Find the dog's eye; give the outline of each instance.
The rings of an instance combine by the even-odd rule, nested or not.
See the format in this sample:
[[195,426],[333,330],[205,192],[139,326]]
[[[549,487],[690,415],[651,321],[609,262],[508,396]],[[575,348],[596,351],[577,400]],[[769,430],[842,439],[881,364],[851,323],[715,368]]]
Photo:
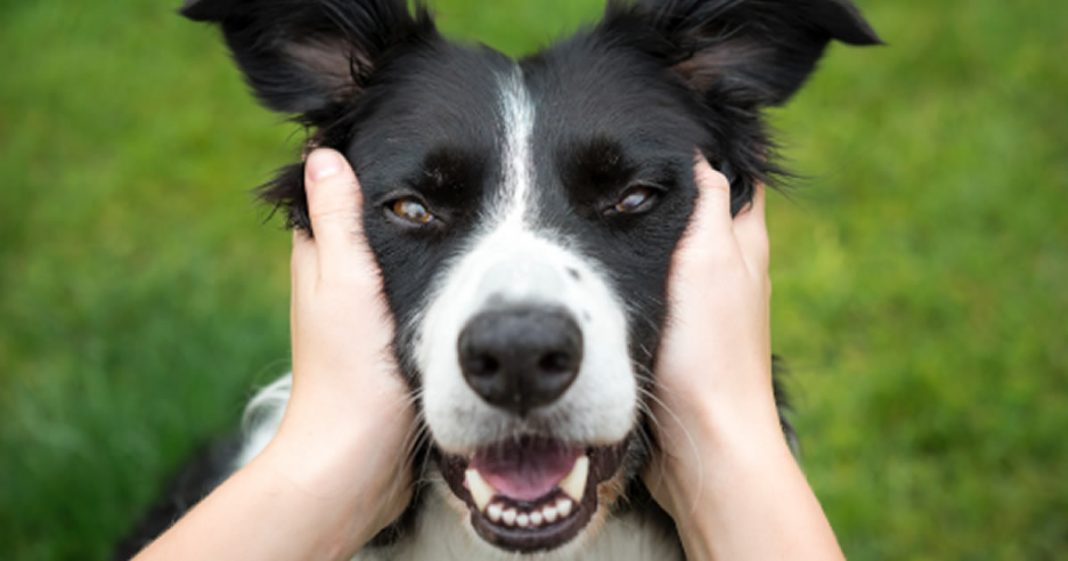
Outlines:
[[412,197],[405,197],[396,200],[388,204],[388,209],[397,217],[407,222],[421,226],[428,225],[436,221],[437,217],[429,211],[429,209],[423,203]]
[[651,187],[643,185],[639,185],[628,189],[620,200],[606,211],[606,215],[630,215],[643,213],[651,209],[655,204],[659,197],[660,193],[655,189]]

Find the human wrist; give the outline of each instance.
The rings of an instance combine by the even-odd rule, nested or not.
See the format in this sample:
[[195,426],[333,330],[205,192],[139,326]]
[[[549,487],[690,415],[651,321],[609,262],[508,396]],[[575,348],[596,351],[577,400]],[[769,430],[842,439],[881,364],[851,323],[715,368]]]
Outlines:
[[718,558],[716,554],[721,545],[716,540],[721,537],[725,517],[729,518],[736,502],[761,494],[760,488],[770,481],[790,478],[799,468],[778,423],[767,423],[765,415],[752,415],[753,425],[737,419],[725,422],[721,415],[709,415],[697,424],[693,438],[699,443],[697,452],[704,461],[688,461],[685,454],[665,464],[663,496],[667,498],[662,504],[675,523],[687,559],[691,561],[708,561]]
[[[708,437],[704,456],[712,461],[700,463],[683,477],[674,477],[672,491],[673,508],[668,510],[675,521],[687,558],[693,561],[739,558],[737,552],[751,552],[751,559],[841,559],[841,553],[827,520],[778,424],[749,431],[734,431],[721,425],[709,428],[714,436]],[[770,534],[774,539],[763,541]]]
[[363,449],[371,444],[378,449],[396,448],[409,431],[414,418],[409,395],[394,367],[376,355],[351,364],[332,366],[299,362],[294,365],[292,389],[275,441],[286,440],[314,455],[326,454],[331,460],[345,459],[345,453],[359,457],[369,452]]
[[[667,404],[671,414],[678,418],[674,422],[699,437],[721,443],[725,438],[743,435],[748,439],[769,434],[780,434],[780,417],[773,387],[770,359],[751,358],[726,361],[690,360],[686,366],[677,366],[669,372],[658,372],[660,398]],[[705,372],[709,374],[693,377],[692,372]]]
[[[744,391],[738,386],[730,388],[711,388],[695,389],[671,400],[673,418],[662,422],[661,438],[662,458],[659,468],[662,472],[662,495],[667,504],[663,505],[681,526],[691,524],[696,510],[715,498],[718,485],[730,485],[736,474],[771,466],[782,466],[784,461],[794,462],[783,431],[772,389],[768,380],[766,388],[756,384]],[[748,376],[748,380],[759,380],[759,372],[737,372],[738,377]],[[688,534],[700,535],[699,531]]]
[[302,501],[324,514],[324,537],[346,546],[359,548],[398,516],[407,502],[408,483],[405,446],[394,443],[400,439],[383,431],[404,431],[399,427],[404,419],[387,419],[384,415],[365,409],[362,415],[324,413],[315,417],[315,410],[299,409],[288,411],[274,439],[250,467],[281,482]]

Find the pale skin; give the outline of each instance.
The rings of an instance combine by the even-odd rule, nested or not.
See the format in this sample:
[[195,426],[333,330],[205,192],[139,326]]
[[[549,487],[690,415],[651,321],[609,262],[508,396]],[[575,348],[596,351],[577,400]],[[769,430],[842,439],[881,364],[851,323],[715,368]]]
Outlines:
[[[315,239],[295,232],[292,259],[292,297],[293,393],[278,435],[260,456],[232,476],[136,558],[140,559],[248,559],[252,560],[347,559],[401,514],[410,497],[408,449],[414,431],[414,407],[389,355],[393,329],[382,295],[378,270],[362,233],[359,212],[362,200],[357,179],[340,153],[320,148],[307,158],[306,187]],[[827,519],[781,435],[771,386],[768,257],[764,188],[758,189],[753,205],[731,220],[727,180],[699,158],[694,168],[700,192],[694,219],[673,260],[670,319],[661,349],[653,407],[655,435],[663,447],[643,477],[658,502],[675,519],[689,560],[835,560],[844,559]]]

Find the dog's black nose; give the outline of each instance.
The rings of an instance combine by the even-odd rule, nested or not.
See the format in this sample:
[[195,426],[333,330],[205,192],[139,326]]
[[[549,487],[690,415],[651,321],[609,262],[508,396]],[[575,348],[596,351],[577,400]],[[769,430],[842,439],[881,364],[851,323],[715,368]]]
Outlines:
[[458,343],[460,365],[467,383],[488,403],[514,412],[522,416],[534,409],[554,402],[565,392],[575,379],[582,361],[583,347],[582,332],[570,314],[562,310],[528,307],[514,308],[496,309],[480,313],[470,320],[460,335]]

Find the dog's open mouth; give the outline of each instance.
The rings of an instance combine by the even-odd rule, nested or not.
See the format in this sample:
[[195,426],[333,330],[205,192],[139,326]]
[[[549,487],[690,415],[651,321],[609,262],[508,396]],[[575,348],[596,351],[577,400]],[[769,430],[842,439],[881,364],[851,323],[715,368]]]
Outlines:
[[530,552],[554,549],[574,538],[590,521],[598,508],[597,485],[611,478],[618,470],[623,459],[624,444],[605,447],[583,447],[543,438],[521,438],[480,449],[470,457],[444,456],[441,462],[443,476],[454,494],[470,507],[472,525],[481,537],[490,543],[507,550],[519,552]]

